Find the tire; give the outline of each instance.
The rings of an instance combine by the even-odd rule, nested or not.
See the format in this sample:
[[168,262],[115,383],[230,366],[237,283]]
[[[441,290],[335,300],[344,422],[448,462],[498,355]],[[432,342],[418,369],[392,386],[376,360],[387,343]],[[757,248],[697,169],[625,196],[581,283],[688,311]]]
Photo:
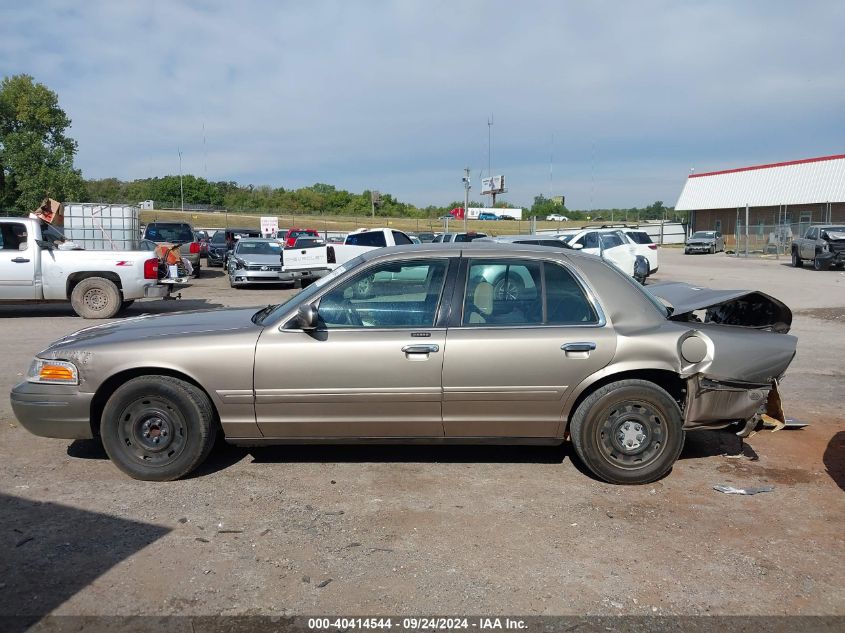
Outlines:
[[216,439],[217,425],[212,406],[208,398],[199,388],[185,381],[169,376],[142,376],[130,380],[115,390],[104,408],[100,423],[101,438],[107,454],[117,467],[132,478],[147,481],[171,481],[187,475],[206,459]]
[[796,268],[803,268],[803,261],[798,255],[798,248],[793,248],[791,253],[792,257],[792,266]]
[[101,277],[88,277],[79,282],[73,289],[71,293],[71,303],[74,310],[79,316],[88,319],[101,319],[114,317],[121,308],[122,301],[120,292],[116,284],[108,279]]
[[504,275],[496,280],[493,285],[493,295],[495,300],[519,300],[525,289],[525,284],[519,276],[515,275],[509,275],[506,280]]
[[813,266],[814,270],[819,271],[824,271],[829,269],[830,265],[829,261],[819,259],[817,256],[813,261]]
[[[679,406],[665,390],[651,382],[637,379],[627,379],[605,385],[588,396],[576,409],[570,425],[570,434],[576,453],[585,466],[598,477],[612,484],[645,484],[655,481],[669,472],[680,454],[684,444],[685,435]],[[635,447],[630,444],[640,441]]]
[[715,254],[716,252],[716,248],[715,244],[710,247],[710,254]]
[[201,266],[199,260],[197,264],[194,268],[194,272],[193,277],[196,279],[200,277],[201,273]]

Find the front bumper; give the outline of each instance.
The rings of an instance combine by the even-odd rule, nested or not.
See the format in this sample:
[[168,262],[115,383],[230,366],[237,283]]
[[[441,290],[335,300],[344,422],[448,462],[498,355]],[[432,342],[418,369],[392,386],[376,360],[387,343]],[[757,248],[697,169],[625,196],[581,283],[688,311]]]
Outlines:
[[685,253],[689,254],[698,253],[709,253],[711,249],[716,245],[712,244],[700,245],[685,245]]
[[279,273],[279,279],[282,281],[295,281],[301,279],[316,279],[325,276],[329,271],[328,267],[324,269],[312,269],[288,271],[283,271]]
[[277,284],[284,280],[280,278],[280,272],[271,270],[266,271],[254,270],[249,270],[241,268],[239,269],[230,270],[230,278],[233,285],[248,284]]
[[91,402],[95,394],[79,392],[77,386],[65,385],[48,385],[32,383],[24,381],[12,389],[10,396],[11,405],[15,416],[24,428],[34,435],[45,437],[72,439],[91,439],[93,435],[90,420]]

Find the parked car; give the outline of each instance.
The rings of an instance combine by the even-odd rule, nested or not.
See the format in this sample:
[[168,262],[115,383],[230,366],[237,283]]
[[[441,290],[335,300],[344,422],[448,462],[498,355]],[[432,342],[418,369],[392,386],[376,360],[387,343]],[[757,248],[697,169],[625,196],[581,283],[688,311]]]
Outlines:
[[208,244],[210,240],[210,237],[207,231],[203,230],[198,230],[200,231],[195,231],[195,236],[200,245],[200,257],[206,257],[208,250]]
[[442,243],[458,242],[460,243],[471,242],[477,239],[487,237],[486,233],[471,231],[467,232],[451,232],[438,234],[432,242],[437,243],[444,242]]
[[596,255],[607,260],[615,265],[626,274],[632,277],[643,285],[649,273],[649,261],[644,257],[637,254],[635,245],[618,229],[583,228],[564,231],[557,234],[558,238],[563,240],[572,248],[581,250],[585,253]]
[[201,272],[200,257],[200,244],[190,224],[182,222],[163,222],[155,221],[147,224],[143,238],[157,243],[170,243],[180,245],[180,255],[186,259],[191,265],[194,277],[199,277]]
[[207,256],[207,265],[211,267],[219,266],[226,268],[229,252],[234,249],[236,242],[243,237],[257,238],[261,237],[260,231],[255,229],[237,228],[230,228],[216,231],[211,239]]
[[369,229],[357,229],[348,234],[341,245],[331,245],[328,249],[328,262],[332,268],[341,265],[346,262],[369,250],[394,246],[414,244],[411,238],[405,233],[397,229],[385,228],[371,228]]
[[506,214],[502,214],[498,216],[499,221],[500,220],[515,221],[517,220],[517,218],[511,215]]
[[283,239],[284,241],[284,245],[290,247],[294,245],[298,237],[320,237],[319,232],[313,229],[290,228],[286,233]]
[[811,261],[815,270],[819,271],[828,269],[832,266],[842,268],[845,263],[845,225],[821,225],[810,227],[806,232],[804,237],[794,239],[791,246],[792,264],[796,267],[802,267],[805,260]]
[[495,213],[489,212],[483,212],[479,214],[477,219],[485,221],[490,220],[498,220],[499,218]]
[[649,263],[649,275],[656,273],[659,268],[658,246],[645,230],[625,227],[620,229],[635,246],[637,255],[641,255],[647,259]]
[[230,286],[234,288],[254,284],[280,283],[282,245],[273,238],[258,238],[244,237],[237,241],[227,261],[227,270]]
[[713,254],[717,252],[723,252],[725,248],[724,238],[720,231],[697,231],[686,240],[684,254],[705,253]]
[[557,214],[551,214],[546,217],[546,221],[557,221],[555,222],[569,221],[569,218],[563,215]]
[[[744,437],[760,426],[762,412],[783,423],[777,386],[795,354],[797,339],[787,334],[793,315],[783,303],[760,292],[708,290],[676,283],[650,287],[675,309],[670,310],[650,292],[598,258],[567,250],[477,242],[460,247],[414,246],[374,250],[359,256],[280,305],[159,315],[106,324],[60,338],[36,356],[23,381],[12,389],[11,406],[21,425],[36,435],[65,438],[100,438],[114,465],[136,479],[163,481],[185,476],[206,459],[220,432],[232,444],[341,443],[360,441],[559,444],[569,437],[579,458],[594,475],[616,484],[643,484],[667,475],[681,452],[687,432],[731,426]],[[519,278],[527,291],[516,297],[494,290],[496,278]],[[363,297],[355,289],[364,277],[380,278]]]
[[417,232],[416,235],[422,243],[430,243],[434,241],[436,234],[433,232]]

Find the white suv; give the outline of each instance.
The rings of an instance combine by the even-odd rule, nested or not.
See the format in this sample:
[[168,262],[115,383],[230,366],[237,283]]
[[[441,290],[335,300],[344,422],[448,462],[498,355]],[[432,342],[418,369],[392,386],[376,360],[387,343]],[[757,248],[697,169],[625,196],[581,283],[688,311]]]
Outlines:
[[[608,229],[596,228],[585,228],[559,232],[555,235],[573,249],[581,250],[585,253],[598,255],[617,266],[621,270],[643,284],[649,273],[649,264],[648,259],[638,254],[636,244],[617,228]],[[641,263],[638,266],[638,258]]]
[[635,244],[637,254],[644,256],[649,262],[649,275],[654,274],[658,269],[659,264],[658,255],[658,246],[644,229],[622,228],[620,230]]

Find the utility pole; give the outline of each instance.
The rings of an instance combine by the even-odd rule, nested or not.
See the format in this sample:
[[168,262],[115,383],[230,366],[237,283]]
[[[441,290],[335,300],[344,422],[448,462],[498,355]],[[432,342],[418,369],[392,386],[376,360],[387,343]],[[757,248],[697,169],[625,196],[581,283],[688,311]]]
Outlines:
[[183,188],[182,165],[182,153],[180,149],[178,149],[179,161],[180,186],[181,210],[184,214],[184,192]]
[[469,199],[469,190],[471,189],[470,178],[470,170],[468,166],[465,170],[465,174],[463,180],[465,191],[464,218],[464,232],[468,231],[467,230],[468,209]]

